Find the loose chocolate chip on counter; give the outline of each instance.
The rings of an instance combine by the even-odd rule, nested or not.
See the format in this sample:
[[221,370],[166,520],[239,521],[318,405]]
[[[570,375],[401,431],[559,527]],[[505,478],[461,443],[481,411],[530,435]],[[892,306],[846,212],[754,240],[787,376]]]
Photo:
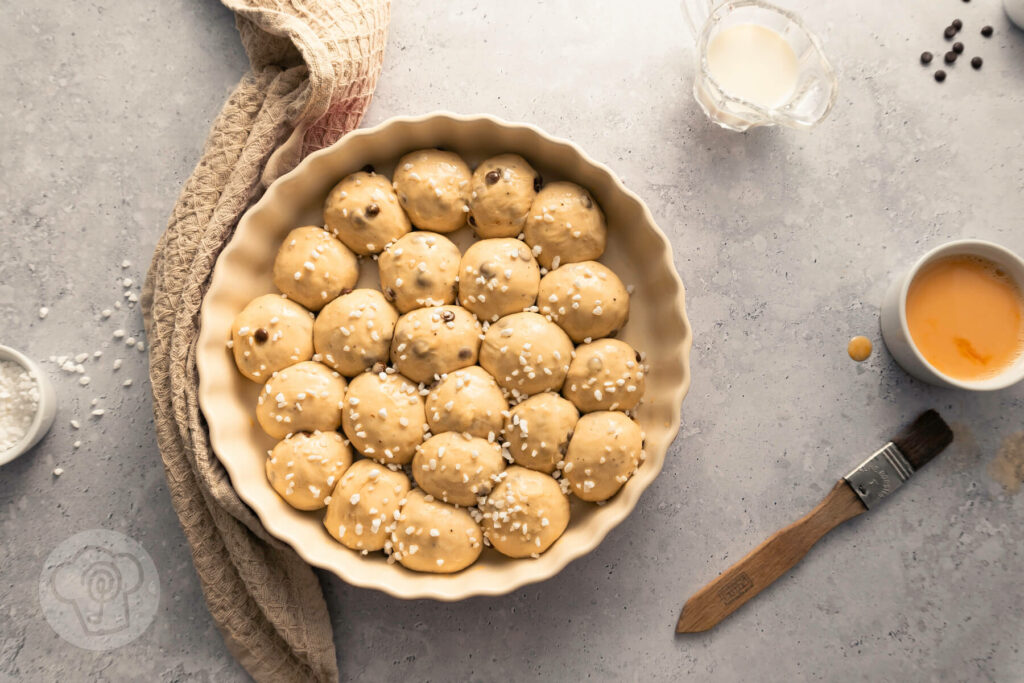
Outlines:
[[957,57],[957,53],[952,51],[947,51],[944,56],[944,61],[948,64],[952,64],[956,61]]
[[375,167],[370,164],[366,164],[361,170],[364,172],[371,174],[375,173]]
[[489,172],[485,175],[485,180],[488,185],[492,185],[498,182],[501,176],[500,169],[496,169]]
[[946,72],[943,70],[938,70],[934,73],[934,77],[936,81],[942,83],[946,78]]
[[955,19],[951,24],[954,28],[958,30],[962,29],[963,24],[961,20],[959,19]]
[[543,178],[539,175],[534,178],[534,183],[533,185],[535,192],[539,192],[543,185]]
[[944,31],[945,38],[950,39],[956,35],[957,31],[953,26],[948,26]]
[[455,316],[454,312],[448,310],[444,310],[441,314],[442,320],[446,322],[450,322],[454,320]]
[[264,343],[269,339],[269,335],[268,331],[264,328],[258,328],[254,333],[254,338],[257,343]]
[[920,59],[921,63],[925,65],[930,64],[933,59],[933,55],[930,51],[926,51],[921,54]]
[[365,212],[366,216],[371,218],[377,216],[380,212],[380,208],[376,203],[372,203],[366,207]]
[[983,61],[981,57],[973,57],[971,60],[971,65],[974,69],[978,70],[982,67]]
[[953,51],[958,54],[962,54],[964,50],[964,46],[962,42],[955,42],[952,47]]
[[994,30],[992,26],[986,24],[981,30],[981,35],[985,37],[991,37]]

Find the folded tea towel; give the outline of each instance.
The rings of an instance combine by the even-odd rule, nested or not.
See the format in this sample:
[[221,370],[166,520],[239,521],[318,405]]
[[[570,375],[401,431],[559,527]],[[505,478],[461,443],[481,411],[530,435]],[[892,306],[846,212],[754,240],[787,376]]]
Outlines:
[[236,15],[237,26],[251,65],[215,120],[200,161],[186,183],[156,249],[144,286],[142,303],[149,348],[156,432],[173,504],[180,519],[210,611],[233,655],[257,681],[334,681],[338,674],[330,620],[316,575],[289,547],[270,536],[250,509],[238,497],[212,449],[197,399],[198,381],[195,354],[200,309],[216,259],[231,236],[240,217],[273,179],[291,169],[305,154],[329,144],[358,125],[368,105],[381,68],[390,13],[390,0],[222,0]]

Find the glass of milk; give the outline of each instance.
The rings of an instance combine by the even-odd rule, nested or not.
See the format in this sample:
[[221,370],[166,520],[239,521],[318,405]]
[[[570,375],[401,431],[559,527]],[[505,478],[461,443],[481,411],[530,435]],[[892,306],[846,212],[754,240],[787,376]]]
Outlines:
[[837,82],[833,69],[824,54],[819,39],[792,13],[759,0],[683,0],[683,9],[696,41],[699,62],[693,90],[695,99],[710,119],[721,127],[737,131],[745,131],[755,126],[782,125],[794,128],[810,128],[825,118],[836,100]]

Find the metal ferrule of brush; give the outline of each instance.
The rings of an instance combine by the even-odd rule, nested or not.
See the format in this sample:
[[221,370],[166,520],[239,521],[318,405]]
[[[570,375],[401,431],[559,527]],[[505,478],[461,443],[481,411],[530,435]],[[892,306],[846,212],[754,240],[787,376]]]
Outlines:
[[847,475],[845,479],[869,510],[896,490],[913,474],[914,470],[904,455],[894,443],[890,442],[873,454]]

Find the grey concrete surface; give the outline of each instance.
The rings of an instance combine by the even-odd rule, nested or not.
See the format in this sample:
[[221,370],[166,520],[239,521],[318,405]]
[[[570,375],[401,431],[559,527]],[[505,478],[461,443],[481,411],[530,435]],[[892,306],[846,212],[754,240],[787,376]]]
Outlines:
[[[528,121],[577,142],[640,193],[673,243],[695,333],[692,388],[684,406],[683,425],[660,476],[631,516],[598,549],[551,580],[502,597],[448,604],[400,601],[324,576],[343,676],[355,680],[1021,681],[1024,670],[1024,494],[1013,487],[1012,467],[995,465],[1024,427],[1024,386],[983,396],[936,389],[905,376],[881,347],[877,308],[887,282],[925,250],[948,239],[975,235],[1024,251],[1024,33],[1011,28],[994,1],[913,0],[903,3],[822,3],[787,0],[821,35],[841,81],[834,114],[815,131],[757,130],[744,136],[715,129],[689,97],[693,57],[677,3],[396,2],[383,78],[365,123],[442,108]],[[90,385],[46,363],[62,402],[54,429],[34,452],[0,469],[0,681],[225,681],[245,679],[210,620],[167,492],[151,424],[145,356],[112,337],[114,328],[141,336],[138,306],[100,313],[141,282],[153,246],[218,108],[247,65],[229,12],[209,0],[68,3],[0,2],[0,145],[0,339],[38,358],[103,350],[102,359],[86,362]],[[918,410],[932,405],[957,425],[958,443],[883,507],[831,534],[795,571],[711,633],[677,638],[673,623],[686,597],[772,532],[810,508],[838,478]],[[146,547],[160,573],[161,603],[152,625],[138,640],[109,653],[80,650],[58,637],[41,616],[37,585],[45,557],[56,545],[78,531],[99,527],[122,531]],[[921,50],[944,51],[941,29],[959,15],[967,54],[985,57],[981,72],[958,63],[941,86],[916,61]],[[864,365],[846,358],[846,340],[866,333],[878,349]],[[108,411],[100,418],[87,417],[93,397]],[[985,22],[996,26],[990,41],[977,35]]]

